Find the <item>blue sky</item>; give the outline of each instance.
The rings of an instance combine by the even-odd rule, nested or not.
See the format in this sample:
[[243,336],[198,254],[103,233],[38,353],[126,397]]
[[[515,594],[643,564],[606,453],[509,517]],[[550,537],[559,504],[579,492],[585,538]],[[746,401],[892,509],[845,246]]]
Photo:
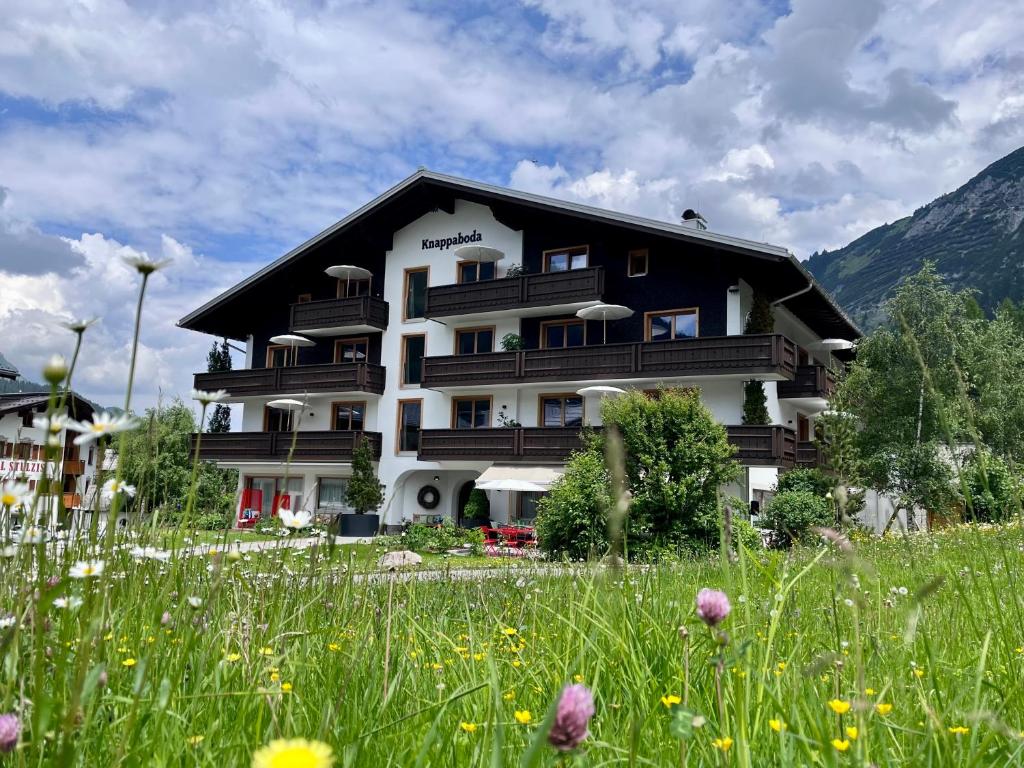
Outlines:
[[31,374],[50,351],[69,347],[57,323],[72,316],[99,315],[78,381],[85,395],[115,403],[124,380],[133,280],[117,254],[139,251],[176,260],[154,283],[143,341],[139,404],[188,392],[191,371],[201,368],[209,340],[174,328],[179,316],[424,165],[437,170],[669,220],[696,206],[718,231],[783,244],[803,259],[816,249],[837,247],[963,183],[982,167],[1024,143],[1024,27],[1016,1],[800,1],[523,0],[519,2],[152,2],[7,0],[0,44],[0,351]]

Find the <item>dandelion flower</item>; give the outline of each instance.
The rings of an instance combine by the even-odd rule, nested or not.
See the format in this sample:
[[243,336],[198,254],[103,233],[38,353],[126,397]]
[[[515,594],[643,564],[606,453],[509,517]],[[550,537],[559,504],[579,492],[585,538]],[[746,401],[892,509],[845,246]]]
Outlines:
[[108,435],[137,428],[139,422],[126,414],[114,415],[106,411],[93,416],[93,421],[80,421],[69,420],[67,424],[68,429],[81,433],[73,441],[75,445],[84,445]]
[[471,734],[476,732],[478,726],[474,723],[464,721],[460,723],[460,728],[463,732]]
[[891,711],[894,706],[890,703],[878,703],[875,707],[878,714],[882,716],[888,715]]
[[731,737],[726,736],[721,738],[715,738],[712,743],[715,748],[720,750],[723,752],[728,752],[734,742]]
[[331,768],[334,761],[331,747],[324,743],[300,738],[275,740],[253,754],[252,768]]
[[770,719],[768,722],[769,726],[774,732],[778,733],[782,731],[787,729],[787,724],[783,721],[779,719]]
[[128,668],[134,667],[137,663],[136,659],[130,657],[122,660],[121,665]]
[[672,706],[680,704],[682,700],[678,695],[672,694],[668,694],[662,696],[660,700],[663,706],[667,708],[671,708]]
[[696,595],[696,612],[698,617],[710,627],[715,627],[729,615],[731,608],[727,595],[721,591],[704,588]]
[[295,512],[285,509],[280,509],[278,515],[281,522],[287,529],[298,530],[311,526],[312,516],[308,511],[300,510]]
[[827,703],[830,709],[837,714],[841,715],[845,714],[850,710],[851,706],[850,702],[839,699],[832,699]]
[[836,738],[831,741],[832,746],[839,752],[844,752],[848,750],[850,745],[849,740]]
[[529,724],[532,720],[532,713],[528,710],[516,710],[514,713],[514,717],[517,723],[524,725]]
[[79,561],[69,569],[69,577],[77,579],[83,579],[97,577],[102,574],[105,566],[104,560],[94,560],[92,561]]
[[564,688],[559,699],[555,717],[548,735],[549,743],[560,751],[571,751],[580,745],[589,735],[588,727],[590,719],[595,713],[592,692],[583,684],[572,684]]
[[17,745],[20,736],[21,728],[21,723],[18,717],[12,713],[0,715],[0,753],[8,753],[14,750]]

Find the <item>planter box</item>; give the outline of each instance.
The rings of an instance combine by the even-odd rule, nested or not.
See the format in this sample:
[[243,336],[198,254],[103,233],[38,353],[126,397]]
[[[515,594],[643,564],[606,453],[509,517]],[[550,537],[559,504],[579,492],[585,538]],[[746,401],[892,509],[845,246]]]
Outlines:
[[380,525],[380,516],[376,514],[343,514],[338,516],[337,531],[339,536],[360,537],[372,537],[377,535]]

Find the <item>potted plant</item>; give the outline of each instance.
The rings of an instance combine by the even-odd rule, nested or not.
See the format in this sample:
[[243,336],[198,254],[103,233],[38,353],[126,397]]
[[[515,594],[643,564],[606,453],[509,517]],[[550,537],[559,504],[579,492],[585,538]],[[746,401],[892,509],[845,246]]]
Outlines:
[[376,512],[384,501],[383,485],[380,483],[372,463],[372,455],[369,443],[365,436],[361,435],[354,450],[352,463],[353,473],[348,484],[346,494],[346,502],[355,510],[355,514],[343,514],[339,516],[339,534],[343,536],[375,536],[380,526],[379,516]]
[[506,333],[500,341],[503,351],[518,351],[524,349],[524,342],[521,336],[515,333]]

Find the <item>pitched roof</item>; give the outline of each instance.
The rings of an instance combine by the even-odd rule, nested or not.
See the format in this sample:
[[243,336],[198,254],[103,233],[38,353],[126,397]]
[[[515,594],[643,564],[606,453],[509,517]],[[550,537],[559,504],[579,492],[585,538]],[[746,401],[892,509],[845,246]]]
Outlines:
[[[32,410],[41,412],[45,410],[49,402],[50,394],[45,392],[37,392],[33,393],[10,393],[0,394],[0,416],[10,413],[17,413]],[[90,417],[95,410],[92,404],[73,392],[68,395],[67,403],[69,415],[77,419],[84,419]]]
[[15,379],[19,377],[19,372],[16,367],[0,354],[0,378]]
[[208,332],[204,322],[214,311],[249,288],[269,278],[296,261],[312,248],[330,237],[361,226],[370,218],[418,188],[428,186],[480,199],[605,223],[696,244],[708,245],[724,252],[784,265],[786,280],[780,280],[780,295],[801,294],[786,304],[792,309],[813,312],[829,327],[828,334],[859,338],[862,334],[858,328],[798,260],[783,247],[672,223],[520,191],[423,169],[419,170],[385,192],[179,320],[177,326]]

